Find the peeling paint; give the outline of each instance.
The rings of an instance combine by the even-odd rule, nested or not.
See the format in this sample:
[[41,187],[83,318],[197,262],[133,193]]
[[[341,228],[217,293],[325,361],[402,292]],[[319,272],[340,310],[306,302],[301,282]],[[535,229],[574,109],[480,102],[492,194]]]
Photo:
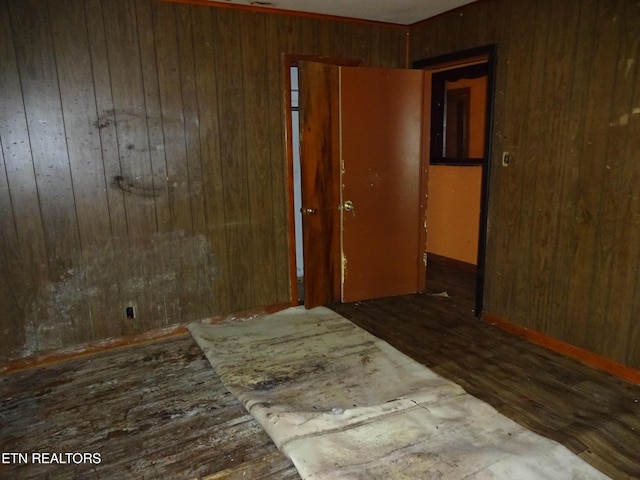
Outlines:
[[341,285],[342,295],[344,298],[344,287],[345,281],[347,274],[347,258],[343,250],[342,255],[342,259],[341,266],[342,264],[341,273]]
[[636,58],[628,58],[626,59],[621,59],[619,62],[619,69],[624,70],[625,72],[625,78],[629,78],[632,72],[633,72],[633,68],[636,62]]
[[612,127],[619,126],[624,126],[628,125],[630,116],[628,113],[625,113],[620,116],[617,120],[617,121],[610,122],[610,126]]

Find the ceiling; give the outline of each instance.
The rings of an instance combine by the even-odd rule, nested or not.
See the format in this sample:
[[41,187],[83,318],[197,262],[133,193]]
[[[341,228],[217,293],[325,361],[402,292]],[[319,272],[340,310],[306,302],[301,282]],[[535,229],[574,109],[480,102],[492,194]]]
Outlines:
[[475,0],[258,0],[227,0],[219,3],[242,5],[248,5],[261,8],[276,9],[336,16],[404,25],[409,25],[472,2]]

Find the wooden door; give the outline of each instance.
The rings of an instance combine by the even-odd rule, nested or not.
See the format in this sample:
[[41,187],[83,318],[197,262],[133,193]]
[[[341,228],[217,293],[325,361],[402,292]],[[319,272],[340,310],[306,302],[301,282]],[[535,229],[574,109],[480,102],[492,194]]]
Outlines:
[[308,62],[299,62],[300,95],[301,175],[302,189],[305,307],[310,308],[340,300],[347,302],[416,292],[424,289],[424,225],[422,197],[421,149],[423,81],[423,71],[378,68],[344,67]]
[[338,91],[339,71],[337,66],[328,64],[311,62],[299,62],[298,67],[299,83],[301,184],[302,190],[302,216],[304,271],[304,303],[306,308],[324,305],[340,300],[340,245],[338,208],[339,204],[339,96]]
[[424,193],[421,162],[424,72],[418,70],[343,67],[340,71],[341,99],[341,165],[342,301],[347,302],[412,293],[424,290],[425,274],[424,254],[425,220],[422,200]]

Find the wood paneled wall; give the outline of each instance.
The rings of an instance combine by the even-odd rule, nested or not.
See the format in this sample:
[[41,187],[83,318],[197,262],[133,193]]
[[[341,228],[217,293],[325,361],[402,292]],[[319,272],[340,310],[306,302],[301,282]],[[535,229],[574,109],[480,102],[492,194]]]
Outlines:
[[[640,368],[640,44],[640,4],[634,0],[484,0],[412,27],[411,32],[411,60],[419,59],[493,43],[497,44],[497,75],[490,196],[485,300],[485,310],[502,318],[632,367]],[[513,154],[509,168],[499,167],[502,150]]]
[[[406,30],[389,26],[145,0],[0,0],[0,276],[0,361],[96,340],[141,332],[262,305],[282,303],[290,300],[281,65],[281,52],[360,58],[372,66],[404,66]],[[126,319],[125,307],[135,306],[136,319]]]

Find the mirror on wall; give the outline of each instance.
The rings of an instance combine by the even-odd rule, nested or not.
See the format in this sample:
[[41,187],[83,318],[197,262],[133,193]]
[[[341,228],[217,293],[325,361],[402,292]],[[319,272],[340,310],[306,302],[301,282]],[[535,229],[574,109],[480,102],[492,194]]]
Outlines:
[[434,73],[432,77],[431,143],[431,164],[474,165],[482,164],[483,160],[488,67],[486,62]]

